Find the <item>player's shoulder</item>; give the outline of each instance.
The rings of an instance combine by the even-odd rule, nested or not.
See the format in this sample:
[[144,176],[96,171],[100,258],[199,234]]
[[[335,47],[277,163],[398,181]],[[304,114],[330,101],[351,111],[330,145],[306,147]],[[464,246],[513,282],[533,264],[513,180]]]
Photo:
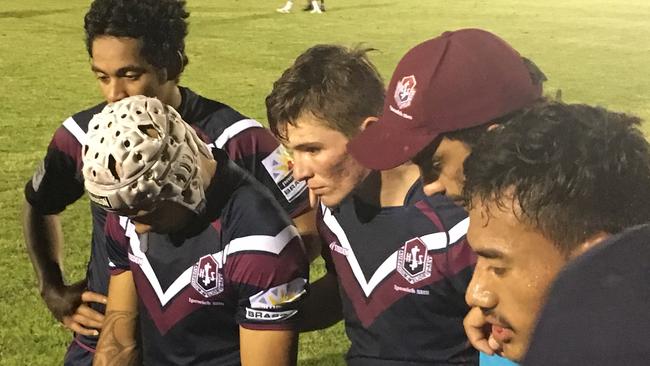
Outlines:
[[[198,94],[188,88],[183,87],[179,87],[183,101],[178,111],[185,121],[202,131],[211,141],[215,141],[228,129],[233,129],[236,125],[241,130],[252,127],[263,127],[260,123],[248,117],[232,107],[220,101],[208,98]],[[216,147],[221,148],[224,145]]]
[[424,196],[415,206],[424,214],[429,217],[434,221],[439,220],[444,229],[448,231],[459,225],[466,225],[468,222],[468,214],[465,209],[446,196],[441,194],[437,194],[432,196]]
[[228,202],[226,216],[226,223],[230,225],[246,226],[245,230],[240,227],[238,231],[244,231],[251,235],[274,235],[281,231],[292,224],[291,220],[285,211],[267,189],[258,182],[244,174],[242,182],[232,192]]
[[71,120],[85,132],[87,132],[88,128],[88,124],[95,114],[99,113],[106,106],[107,102],[102,102],[89,108],[80,111],[74,114],[64,121],[64,124],[69,122]]

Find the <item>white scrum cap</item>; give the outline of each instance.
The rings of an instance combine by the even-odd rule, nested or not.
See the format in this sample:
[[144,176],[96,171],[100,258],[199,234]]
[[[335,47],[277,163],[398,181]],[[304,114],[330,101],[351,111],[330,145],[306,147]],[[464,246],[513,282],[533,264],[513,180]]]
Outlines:
[[159,201],[170,201],[178,203],[195,212],[199,212],[205,203],[204,186],[199,171],[199,154],[211,159],[212,155],[205,144],[173,108],[162,103],[158,99],[141,96],[133,96],[107,106],[90,121],[87,136],[87,142],[83,148],[83,172],[86,188],[92,201],[109,211],[132,210],[151,210]]

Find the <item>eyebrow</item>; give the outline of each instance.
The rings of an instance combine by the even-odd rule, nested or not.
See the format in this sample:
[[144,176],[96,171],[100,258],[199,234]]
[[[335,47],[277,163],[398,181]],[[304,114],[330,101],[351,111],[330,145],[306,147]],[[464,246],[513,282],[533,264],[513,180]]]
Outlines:
[[292,150],[303,150],[307,148],[314,147],[321,147],[322,145],[322,143],[316,142],[308,142],[306,143],[302,143],[295,146],[290,147],[286,147]]
[[492,249],[479,249],[473,251],[479,256],[484,258],[493,259],[506,259],[506,257],[504,253],[500,251]]
[[[145,73],[147,71],[146,68],[140,66],[134,65],[127,65],[117,70],[116,75],[120,76],[124,75],[129,72]],[[93,72],[97,72],[106,74],[109,74],[98,67],[92,63],[91,67],[91,71]]]

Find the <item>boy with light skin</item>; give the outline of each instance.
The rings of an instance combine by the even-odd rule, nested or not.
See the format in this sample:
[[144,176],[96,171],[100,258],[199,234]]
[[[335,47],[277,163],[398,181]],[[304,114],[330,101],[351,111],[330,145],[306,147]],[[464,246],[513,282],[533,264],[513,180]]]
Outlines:
[[650,221],[650,146],[637,126],[640,121],[636,118],[585,105],[571,105],[555,102],[544,102],[516,115],[511,120],[484,136],[465,162],[465,177],[464,193],[470,217],[468,240],[479,258],[465,298],[472,309],[466,320],[466,332],[477,349],[490,354],[496,353],[519,362],[525,354],[540,310],[544,303],[548,289],[560,270],[571,260],[623,229]]
[[293,182],[290,172],[277,172],[273,161],[287,162],[285,150],[260,123],[241,114],[227,105],[201,96],[178,84],[188,60],[185,50],[188,14],[184,1],[170,0],[97,0],[91,3],[84,24],[86,46],[90,59],[90,68],[97,79],[103,102],[72,115],[56,130],[41,164],[25,187],[25,198],[23,228],[27,249],[38,279],[41,296],[54,317],[76,334],[64,361],[65,365],[89,365],[102,323],[109,275],[106,270],[107,256],[103,234],[105,212],[92,207],[93,233],[90,245],[91,253],[86,278],[74,284],[66,283],[62,266],[64,241],[59,214],[83,195],[83,178],[81,172],[81,149],[86,137],[89,119],[106,105],[134,95],[152,96],[177,109],[182,116],[197,129],[206,142],[223,149],[243,168],[254,173],[256,178],[271,190],[288,213],[295,218],[302,233],[308,234],[313,228],[314,211],[304,214],[308,208],[308,197],[305,185]]
[[[276,82],[266,102],[270,128],[294,154],[294,178],[307,182],[312,199],[319,202],[318,225],[323,242],[329,244],[321,250],[327,269],[326,275],[315,282],[304,308],[302,331],[322,329],[343,318],[351,345],[346,357],[348,365],[363,366],[428,364],[447,365],[477,365],[478,353],[469,346],[462,327],[462,320],[468,309],[463,300],[475,258],[464,239],[467,221],[465,212],[443,197],[429,198],[423,194],[416,165],[408,164],[380,173],[364,168],[347,153],[346,146],[350,139],[375,121],[383,103],[383,82],[363,50],[330,45],[320,45],[311,48],[298,57]],[[407,332],[414,336],[409,339],[402,336]]]
[[278,366],[296,365],[297,341],[296,323],[299,318],[299,304],[306,293],[308,264],[300,237],[288,216],[268,191],[234,163],[220,150],[211,151],[174,109],[153,98],[134,96],[108,106],[90,121],[88,140],[83,152],[85,186],[93,203],[107,211],[105,232],[111,270],[106,316],[94,359],[93,365],[129,365],[144,364]]

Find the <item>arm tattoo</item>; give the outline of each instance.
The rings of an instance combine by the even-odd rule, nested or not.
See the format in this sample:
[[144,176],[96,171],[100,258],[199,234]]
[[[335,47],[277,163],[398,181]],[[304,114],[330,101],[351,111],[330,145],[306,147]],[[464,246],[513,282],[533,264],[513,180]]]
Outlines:
[[137,347],[136,334],[136,330],[137,312],[119,311],[107,311],[96,352],[94,356],[93,365],[98,366],[123,365],[140,365],[141,363]]

